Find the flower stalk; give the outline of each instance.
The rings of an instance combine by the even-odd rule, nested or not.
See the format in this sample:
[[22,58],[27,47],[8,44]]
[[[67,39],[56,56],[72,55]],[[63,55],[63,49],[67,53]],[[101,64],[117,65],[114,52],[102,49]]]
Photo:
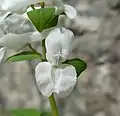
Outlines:
[[59,114],[57,106],[55,100],[53,93],[49,98],[50,103],[52,111],[52,116],[59,116]]
[[43,60],[46,61],[46,49],[45,44],[45,40],[46,39],[42,40],[42,48]]

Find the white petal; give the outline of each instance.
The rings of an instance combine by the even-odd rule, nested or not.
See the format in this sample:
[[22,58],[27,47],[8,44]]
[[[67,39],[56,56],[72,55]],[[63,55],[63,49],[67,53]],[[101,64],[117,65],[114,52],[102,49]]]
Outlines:
[[5,13],[1,16],[0,17],[0,22],[1,24],[3,20],[4,22],[4,19],[11,13],[7,12],[3,12]]
[[59,28],[52,30],[47,37],[45,43],[47,54],[46,52],[46,57],[48,61],[53,62],[55,61],[53,60],[59,60],[59,56],[56,55],[60,52],[61,48],[61,37],[62,35]]
[[64,12],[64,5],[62,0],[53,0],[53,4],[56,6],[52,6],[56,8],[55,14],[59,14],[58,15]]
[[7,48],[3,47],[1,48],[0,49],[0,63],[1,63],[5,55],[6,49]]
[[54,86],[52,79],[51,73],[52,69],[52,65],[48,62],[42,62],[38,64],[35,69],[35,74],[36,82],[40,91],[44,96],[48,97],[52,94]]
[[62,28],[63,37],[61,38],[62,48],[62,55],[63,59],[65,59],[66,61],[66,59],[72,50],[74,41],[74,36],[73,32],[64,28]]
[[15,50],[19,50],[25,46],[27,44],[34,42],[40,41],[42,39],[41,36],[39,37],[40,34],[36,32],[30,32],[26,33],[20,34],[9,33],[1,37],[0,38],[0,43],[2,46],[6,46],[7,48]]
[[4,32],[0,27],[0,37],[3,36],[4,36]]
[[41,33],[44,38],[46,38],[51,31],[57,27],[50,27],[52,28],[44,29]]
[[65,9],[65,11],[64,11],[68,17],[68,18],[72,19],[76,17],[77,13],[74,7],[73,7],[69,5],[64,5]]
[[44,39],[45,39],[44,35],[43,35],[37,31],[35,32],[31,32],[30,36],[29,34],[30,39],[29,37],[30,43],[36,42],[39,42]]
[[41,0],[3,0],[2,4],[0,6],[1,10],[14,12],[15,13],[24,13],[27,9],[28,6],[32,4],[35,4],[41,2]]
[[28,37],[23,35],[24,34],[20,34],[16,35],[18,34],[8,33],[10,34],[4,35],[4,36],[0,38],[0,44],[7,47],[8,48],[16,50],[21,49],[27,42],[28,44]]
[[56,69],[55,80],[56,78],[55,83],[56,83],[54,92],[56,92],[57,93],[59,97],[65,97],[69,95],[73,89],[76,83],[76,81],[77,77],[75,76],[77,76],[76,71],[74,67],[70,65],[64,66],[62,65],[61,67]]
[[61,34],[61,33],[59,28],[55,28],[57,29],[52,30],[47,37],[45,43],[47,52],[50,53],[56,53],[56,51],[58,51],[60,46]]
[[73,32],[67,29],[63,28],[62,29],[63,37],[61,39],[62,44],[62,48],[70,49],[74,40],[74,36]]

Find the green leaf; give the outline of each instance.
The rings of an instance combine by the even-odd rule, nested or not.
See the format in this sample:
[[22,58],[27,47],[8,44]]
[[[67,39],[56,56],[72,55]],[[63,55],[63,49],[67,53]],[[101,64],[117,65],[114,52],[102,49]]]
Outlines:
[[33,52],[25,51],[27,52],[21,52],[12,56],[11,56],[8,58],[7,59],[5,62],[14,62],[27,60],[40,59],[40,58],[39,54],[37,54]]
[[28,16],[31,21],[39,32],[42,32],[44,28],[45,29],[46,29],[56,26],[58,22],[58,18],[59,16],[58,15],[54,15],[55,9],[56,8],[40,8],[42,9],[38,9],[30,11],[27,13]]
[[11,116],[40,116],[41,113],[37,110],[33,109],[16,109],[8,111],[10,112]]
[[36,109],[11,109],[13,110],[9,110],[8,113],[12,114],[9,116],[51,116],[49,112],[43,112]]
[[77,74],[78,77],[87,67],[87,64],[82,60],[77,58],[75,59],[67,60],[64,62],[62,63],[64,64],[68,64],[74,66],[76,70]]

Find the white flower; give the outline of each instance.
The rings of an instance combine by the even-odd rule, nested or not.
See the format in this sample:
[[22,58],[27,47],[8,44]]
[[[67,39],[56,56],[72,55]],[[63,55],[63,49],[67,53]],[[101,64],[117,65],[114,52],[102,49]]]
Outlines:
[[[26,24],[26,21],[24,17],[20,15],[15,14],[15,15],[10,17],[6,19],[2,18],[0,23],[0,46],[2,46],[6,48],[3,50],[8,51],[6,50],[11,49],[15,51],[18,51],[24,47],[28,44],[30,44],[34,43],[39,42],[46,38],[48,34],[52,29],[53,28],[46,29],[42,31],[44,32],[39,33],[38,31],[34,31],[34,29],[30,29],[32,28]],[[0,57],[4,55],[1,52]],[[31,30],[31,32],[27,32],[29,31]]]
[[5,51],[6,53],[8,49],[11,49],[17,51],[21,49],[27,45],[28,44],[30,44],[36,42],[41,42],[39,41],[45,38],[42,38],[40,33],[36,32],[27,32],[29,33],[19,34],[9,33],[5,35],[2,35],[0,38],[0,46],[4,46],[1,48],[0,55],[0,63],[3,57],[4,59]]
[[36,32],[29,32],[27,33],[19,34],[9,33],[5,35],[4,34],[1,38],[0,36],[0,45],[3,46],[4,46],[10,49],[16,50],[16,51],[21,49],[27,44],[32,44],[30,43],[41,41],[39,40],[43,38],[40,37],[40,33]]
[[63,4],[62,0],[53,0],[54,5],[55,3],[56,8],[56,12],[54,13],[59,14],[60,14],[64,12],[68,17],[68,18],[72,19],[76,17],[77,13],[74,7],[70,5],[64,4]]
[[11,11],[12,12],[21,14],[25,12],[30,5],[35,4],[42,2],[45,2],[49,0],[3,0],[1,1],[0,2],[0,10],[7,11]]
[[40,91],[44,96],[49,97],[50,97],[52,93],[56,93],[59,97],[65,97],[69,95],[73,89],[76,83],[76,78],[77,80],[76,76],[76,74],[77,76],[76,71],[74,67],[70,65],[61,65],[57,67],[53,67],[49,62],[42,62],[38,64],[35,69],[35,76],[37,85]]
[[67,16],[71,19],[73,19],[77,14],[76,10],[74,9],[75,8],[69,5],[64,5],[62,1],[63,0],[3,0],[1,1],[0,2],[0,10],[3,11],[13,12],[15,13],[22,14],[27,11],[27,10],[30,5],[33,5],[37,6],[36,4],[40,3],[41,2],[45,2],[46,4],[50,4],[53,6],[51,7],[55,7],[57,8],[56,13],[59,14],[65,12]]
[[53,65],[55,64],[59,64],[57,63],[62,62],[66,60],[68,56],[71,51],[72,48],[73,38],[74,37],[73,32],[64,28],[55,28],[57,29],[53,29],[49,34],[46,39],[45,43],[46,49],[46,56],[47,60],[53,64]]

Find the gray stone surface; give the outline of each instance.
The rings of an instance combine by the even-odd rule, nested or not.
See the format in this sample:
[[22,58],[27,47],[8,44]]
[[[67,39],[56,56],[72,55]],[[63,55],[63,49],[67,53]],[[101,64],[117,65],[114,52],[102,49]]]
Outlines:
[[[120,114],[120,71],[120,50],[119,52],[120,44],[120,17],[119,10],[120,10],[119,6],[120,0],[66,0],[65,2],[75,6],[78,12],[78,16],[74,20],[70,20],[65,17],[61,17],[61,18],[59,23],[72,30],[75,34],[75,44],[73,52],[71,57],[77,57],[82,58],[86,61],[88,65],[87,69],[79,78],[76,86],[74,90],[71,95],[67,98],[63,99],[57,99],[60,112],[62,116],[119,116]],[[33,107],[43,109],[49,109],[49,103],[46,98],[39,93],[35,84],[34,75],[34,68],[38,61],[34,62],[11,63],[0,66],[0,108],[12,108]],[[26,32],[34,30],[32,26],[26,21],[23,21],[20,17],[19,19],[21,26],[20,30],[17,26],[13,26],[14,21],[11,22],[12,15],[4,22],[2,22],[1,28],[6,32],[12,32],[19,33]],[[18,18],[18,16],[13,16],[13,20]],[[12,29],[10,25],[13,25]],[[27,28],[23,28],[24,25]],[[6,25],[9,23],[9,26]]]

